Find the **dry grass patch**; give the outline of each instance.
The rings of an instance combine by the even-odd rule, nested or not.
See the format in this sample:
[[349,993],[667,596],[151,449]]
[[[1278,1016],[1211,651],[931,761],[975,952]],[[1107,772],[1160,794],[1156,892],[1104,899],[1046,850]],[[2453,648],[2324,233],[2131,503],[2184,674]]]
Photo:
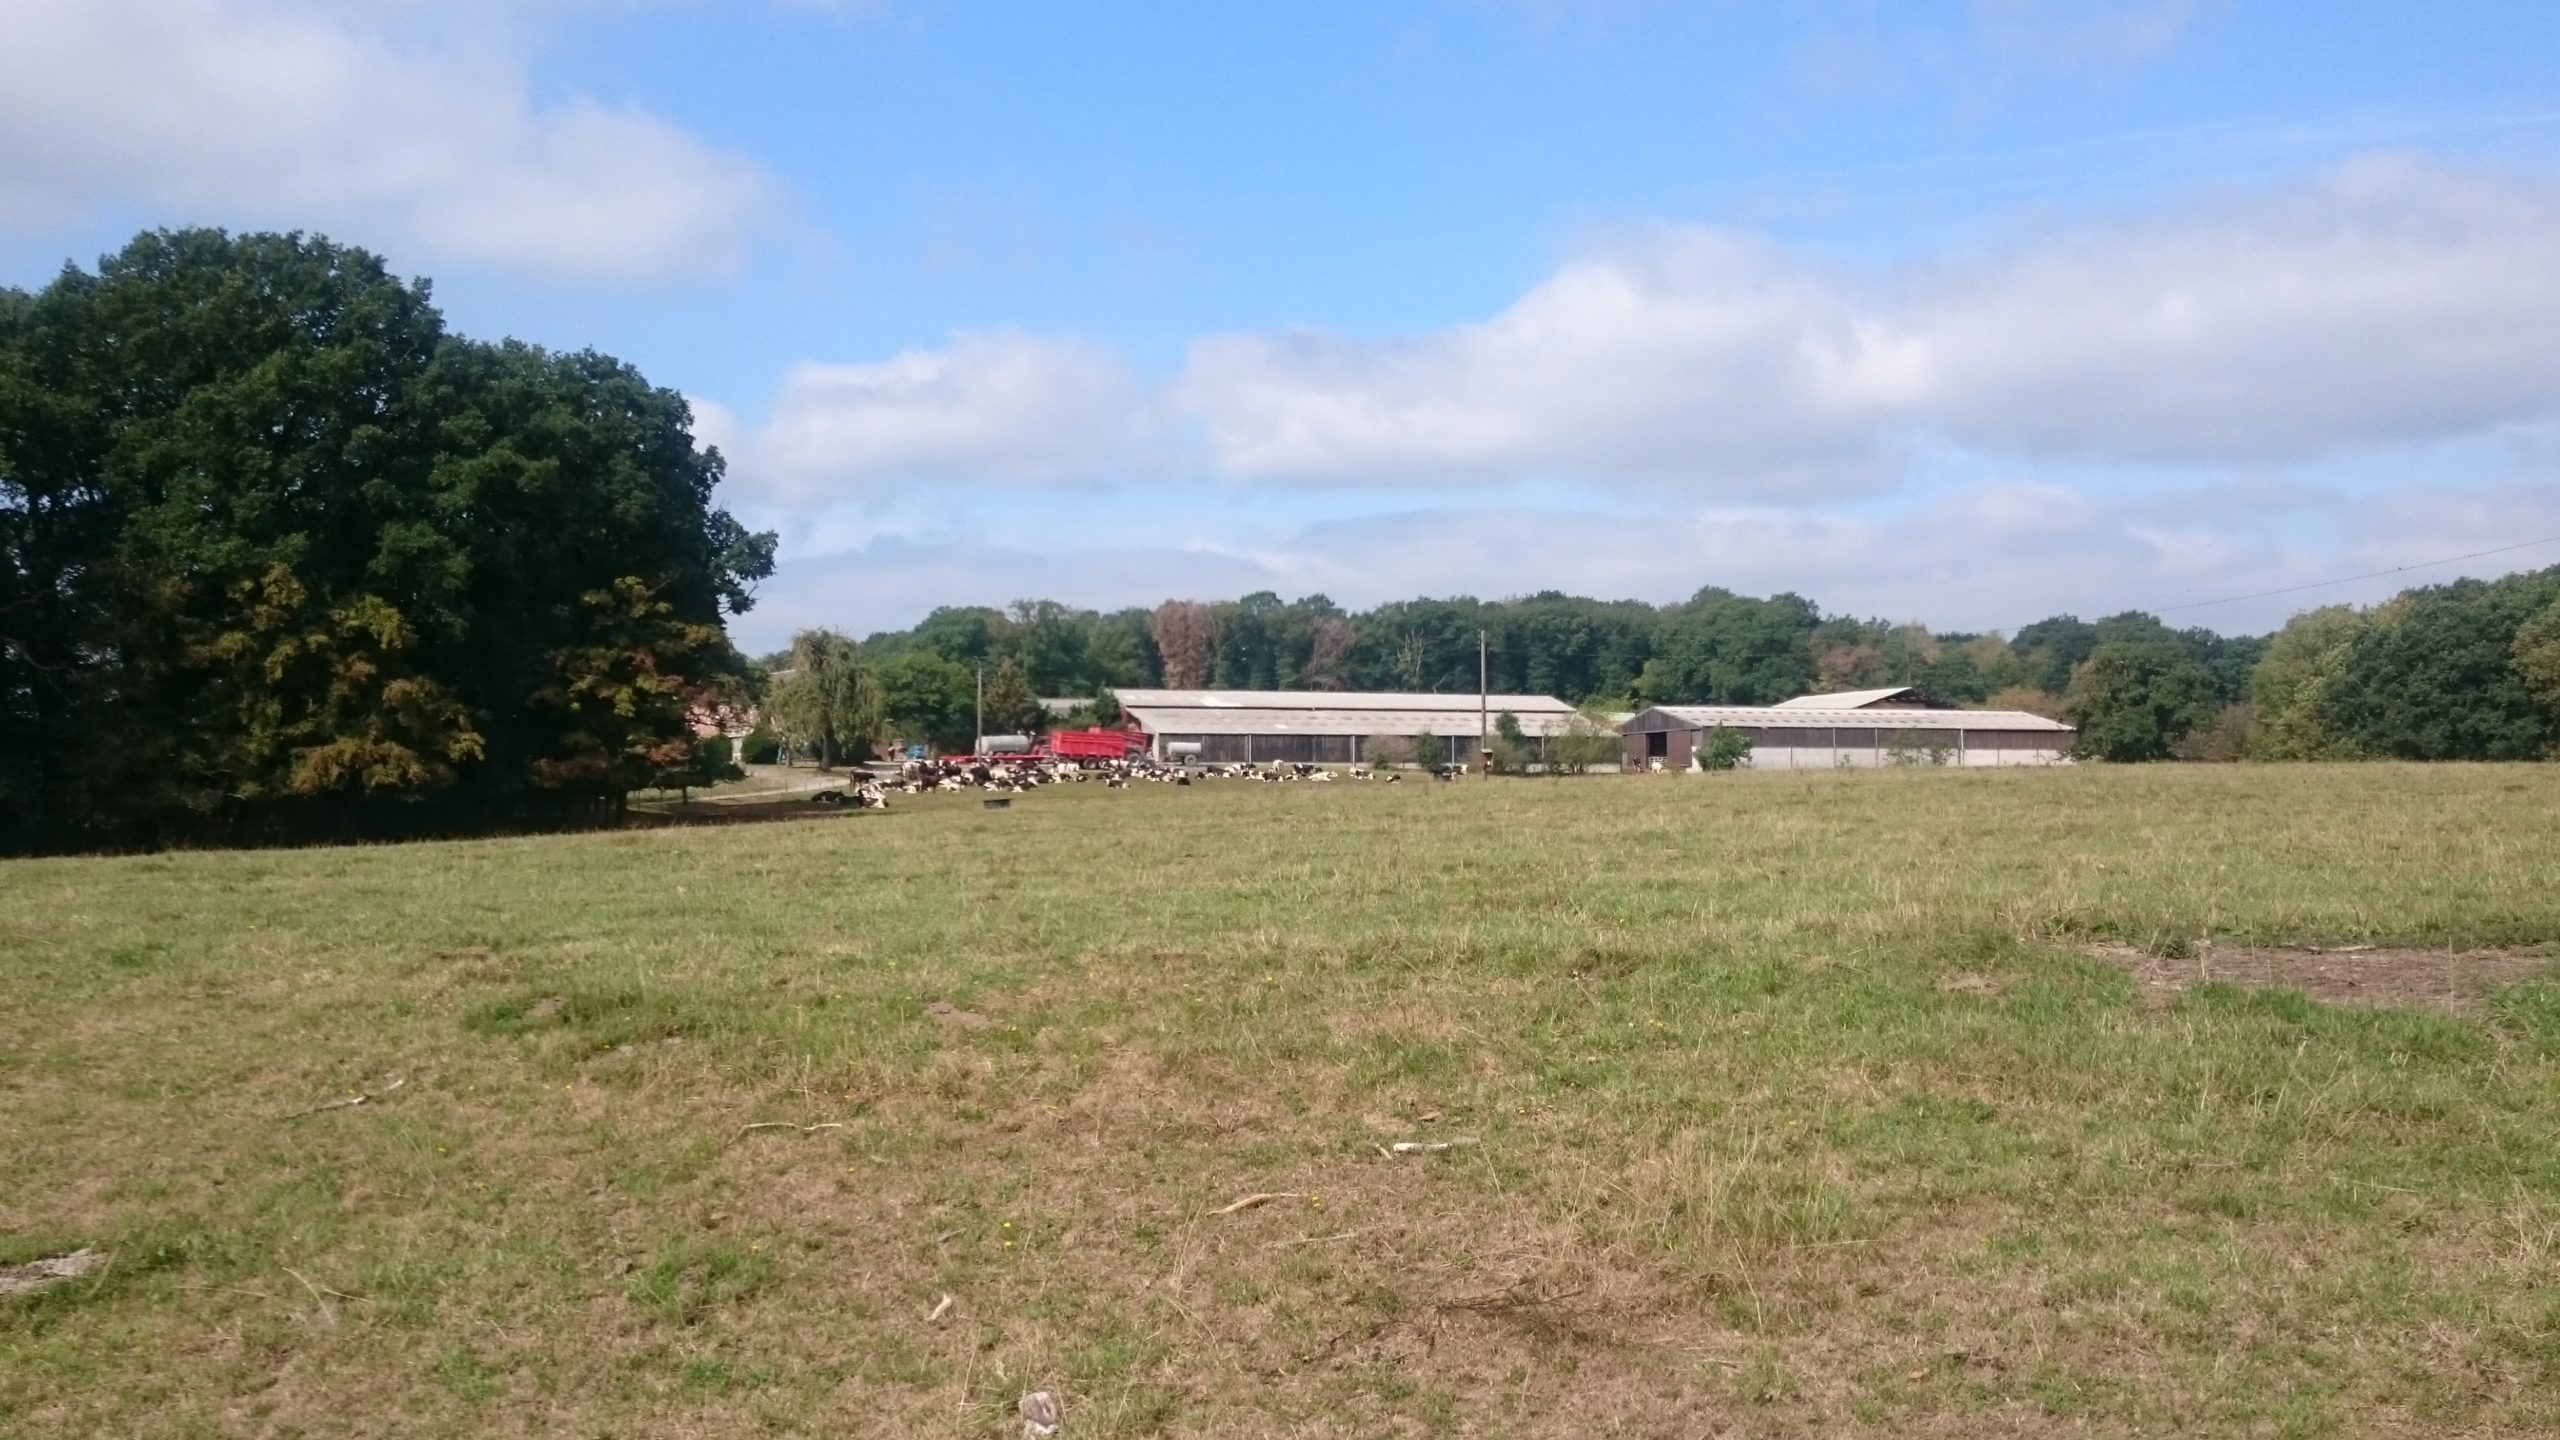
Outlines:
[[[2560,778],[2546,769],[2180,770],[1041,792],[996,815],[961,796],[843,822],[361,850],[30,863],[0,868],[0,1114],[0,1267],[95,1247],[110,1267],[49,1294],[0,1298],[0,1434],[35,1436],[1004,1435],[1023,1391],[1058,1393],[1070,1437],[2532,1433],[2559,1428],[2560,982],[2520,961],[2471,1009],[2329,1004],[2316,992],[2194,985],[2171,1007],[2081,946],[2204,934],[2220,955],[2310,934],[2433,954],[2530,953],[2560,937]],[[1446,1152],[1382,1156],[1380,1144],[1459,1139]],[[277,1119],[356,1092],[369,1103]]]
[[2540,949],[2424,950],[2375,944],[2328,948],[2229,945],[2208,942],[2167,954],[2119,943],[2087,947],[2090,954],[2120,968],[2153,993],[2174,994],[2203,984],[2295,991],[2325,1003],[2414,1006],[2461,1014],[2482,1014],[2497,991],[2532,978],[2551,967],[2551,957]]

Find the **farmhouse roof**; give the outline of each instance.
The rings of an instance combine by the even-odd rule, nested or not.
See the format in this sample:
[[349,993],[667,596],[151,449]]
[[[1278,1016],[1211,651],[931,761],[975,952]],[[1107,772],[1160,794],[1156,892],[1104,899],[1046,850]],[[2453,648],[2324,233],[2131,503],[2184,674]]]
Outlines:
[[[1114,692],[1124,709],[1163,707],[1228,711],[1344,712],[1365,711],[1476,715],[1480,703],[1477,694],[1467,693],[1125,689]],[[1529,714],[1571,714],[1574,707],[1551,696],[1495,694],[1484,699],[1488,713],[1510,712],[1525,720]]]
[[1914,687],[1900,686],[1865,690],[1799,696],[1777,703],[1775,709],[1856,710],[1880,705],[1887,701],[1912,693]]
[[[1192,697],[1204,692],[1120,692],[1123,714],[1152,735],[1421,735],[1457,736],[1481,734],[1475,697],[1361,695],[1309,692],[1214,692],[1220,696],[1286,697],[1288,705],[1162,703],[1144,697],[1169,693]],[[1514,716],[1525,735],[1559,734],[1575,721],[1576,712],[1564,703],[1543,697],[1491,696],[1484,715],[1487,721],[1507,712]],[[1432,706],[1384,703],[1415,700],[1443,701]]]

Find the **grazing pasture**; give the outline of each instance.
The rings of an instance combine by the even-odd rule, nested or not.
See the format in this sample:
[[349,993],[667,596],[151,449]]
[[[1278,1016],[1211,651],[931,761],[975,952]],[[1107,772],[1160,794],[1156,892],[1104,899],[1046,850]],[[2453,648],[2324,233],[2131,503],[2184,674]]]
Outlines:
[[104,1266],[0,1300],[0,1432],[15,1436],[1015,1435],[1024,1392],[1054,1391],[1068,1436],[2244,1435],[2526,1433],[2560,1420],[2560,768],[2367,765],[1645,777],[1427,785],[1056,787],[992,813],[964,794],[816,821],[401,847],[21,862],[0,867],[0,1267],[96,1249]]

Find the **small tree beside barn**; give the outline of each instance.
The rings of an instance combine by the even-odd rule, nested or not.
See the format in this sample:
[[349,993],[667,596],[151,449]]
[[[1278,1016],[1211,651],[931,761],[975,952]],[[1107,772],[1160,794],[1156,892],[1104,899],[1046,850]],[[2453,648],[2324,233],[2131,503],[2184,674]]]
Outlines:
[[1750,759],[1754,743],[1751,737],[1743,731],[1718,724],[1707,735],[1697,751],[1699,768],[1712,772],[1730,771],[1738,768]]

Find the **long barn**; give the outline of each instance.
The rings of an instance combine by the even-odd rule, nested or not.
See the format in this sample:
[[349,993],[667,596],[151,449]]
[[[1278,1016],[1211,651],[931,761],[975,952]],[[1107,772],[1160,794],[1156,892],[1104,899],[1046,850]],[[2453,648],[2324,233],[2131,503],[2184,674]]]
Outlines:
[[1180,754],[1215,763],[1289,762],[1335,764],[1369,763],[1381,757],[1381,740],[1397,751],[1426,735],[1438,752],[1419,756],[1427,764],[1468,762],[1483,743],[1484,726],[1506,712],[1516,717],[1524,735],[1537,740],[1564,730],[1576,713],[1566,702],[1549,696],[1497,695],[1488,698],[1481,713],[1474,694],[1200,690],[1124,690],[1116,692],[1123,714],[1151,737],[1151,753],[1160,760]]
[[1720,728],[1737,731],[1753,742],[1749,765],[1756,769],[1868,767],[1902,763],[1934,763],[1979,767],[2058,763],[2067,759],[2077,732],[2054,720],[2022,711],[1969,711],[1934,706],[1912,688],[1898,688],[1798,697],[1773,706],[1659,706],[1638,712],[1621,726],[1628,768],[1690,769],[1709,731]]

